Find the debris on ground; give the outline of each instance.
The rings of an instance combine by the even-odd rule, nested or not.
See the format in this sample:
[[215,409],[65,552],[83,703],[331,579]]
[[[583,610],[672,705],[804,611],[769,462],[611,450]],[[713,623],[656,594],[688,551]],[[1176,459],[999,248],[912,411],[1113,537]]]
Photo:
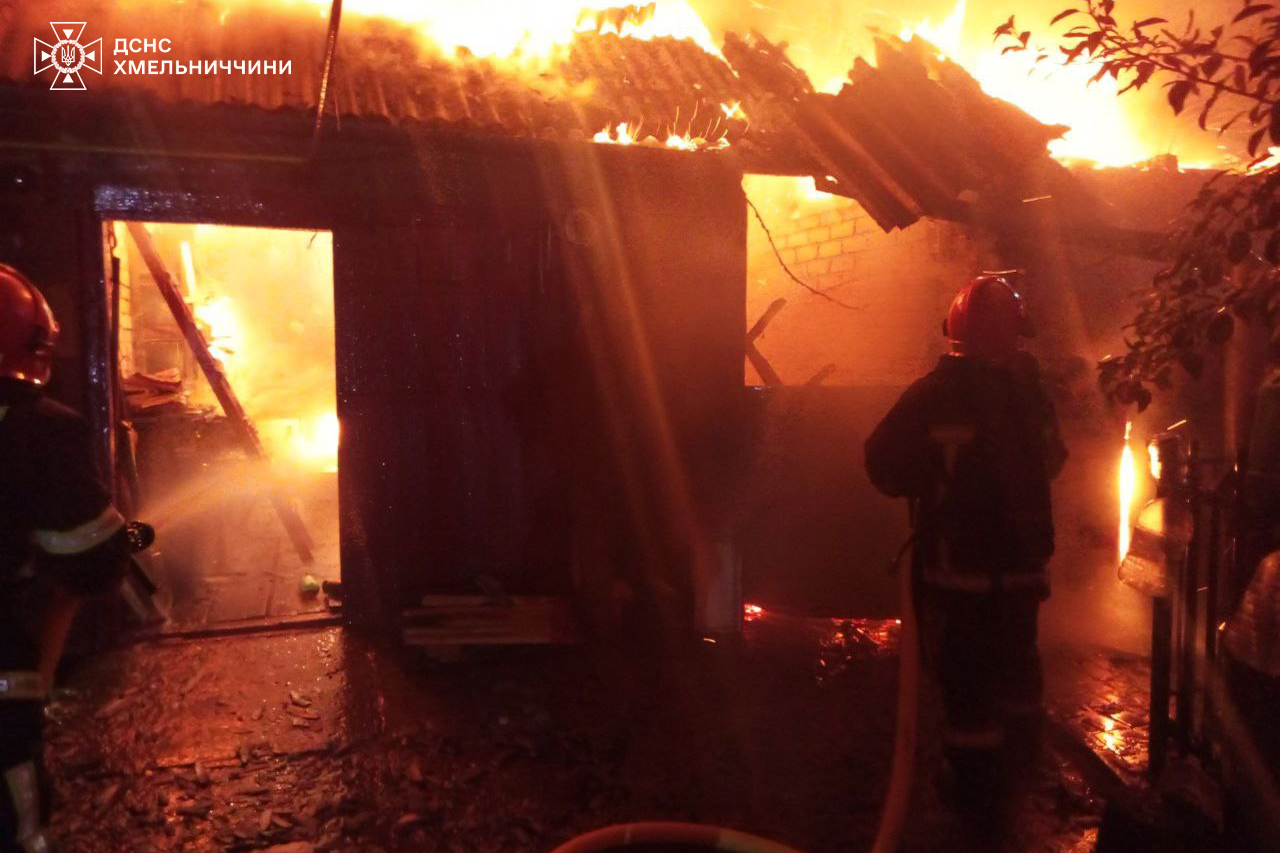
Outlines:
[[[749,635],[743,643],[699,644],[678,650],[572,648],[478,652],[455,665],[426,667],[379,651],[337,628],[132,647],[108,654],[76,674],[49,725],[48,757],[57,795],[56,826],[67,853],[392,853],[431,850],[471,853],[539,853],[575,835],[611,823],[650,819],[696,820],[732,826],[812,851],[868,847],[879,813],[893,739],[897,654],[870,625],[825,620],[821,631]],[[1023,797],[1006,846],[973,848],[1078,853],[1095,833],[1102,806],[1078,777],[1065,774],[1051,754]],[[941,748],[925,738],[907,851],[961,850],[965,830],[937,799],[935,779]],[[937,709],[926,695],[923,732],[935,729]]]

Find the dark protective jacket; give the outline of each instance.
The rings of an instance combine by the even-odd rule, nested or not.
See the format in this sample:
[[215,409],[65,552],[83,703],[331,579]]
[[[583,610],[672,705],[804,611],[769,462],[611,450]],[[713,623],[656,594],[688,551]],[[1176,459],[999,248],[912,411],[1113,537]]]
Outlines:
[[33,590],[47,580],[59,583],[84,596],[105,589],[117,582],[130,556],[128,535],[93,460],[91,431],[80,416],[25,386],[0,380],[0,769],[5,781],[0,787],[0,851],[48,849],[38,781],[41,746],[42,699],[46,690],[36,671],[40,653],[37,637],[41,608],[32,606]]
[[[7,614],[4,631],[13,632],[23,590],[35,580],[51,579],[84,596],[105,590],[118,581],[131,555],[127,533],[94,460],[91,432],[83,419],[73,411],[39,394],[0,386],[0,610]],[[31,656],[11,654],[18,642],[9,635],[8,652],[0,648],[0,669],[21,668],[34,662],[10,658]]]
[[985,592],[994,589],[1034,589],[1047,594],[1045,567],[1055,548],[1049,484],[1066,459],[1053,408],[1041,387],[1035,359],[1021,352],[1007,368],[981,360],[945,355],[934,370],[907,390],[866,441],[866,467],[871,480],[884,494],[912,499],[916,508],[915,564],[927,584],[956,591]]

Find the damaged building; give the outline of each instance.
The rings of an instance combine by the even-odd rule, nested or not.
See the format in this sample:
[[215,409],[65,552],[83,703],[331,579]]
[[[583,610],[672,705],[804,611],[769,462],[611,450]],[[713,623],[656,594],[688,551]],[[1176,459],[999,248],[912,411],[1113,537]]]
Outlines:
[[[1108,819],[1205,832],[1256,768],[1225,759],[1231,734],[1211,712],[1219,685],[1255,697],[1245,727],[1267,733],[1267,589],[1245,583],[1266,537],[1242,535],[1243,486],[1267,333],[1224,315],[1203,358],[1169,331],[1158,395],[1100,389],[1098,360],[1134,349],[1129,320],[1177,249],[1171,226],[1228,155],[1115,135],[1109,112],[1119,88],[1092,90],[1066,65],[1075,111],[1040,108],[1067,89],[1039,80],[1023,90],[1037,48],[1011,17],[995,34],[960,0],[942,23],[825,0],[739,4],[668,0],[622,6],[394,0],[0,0],[0,286],[29,277],[62,326],[47,396],[83,414],[116,511],[151,525],[123,526],[120,594],[85,597],[64,668],[0,660],[0,698],[27,684],[31,780],[43,749],[59,799],[50,832],[73,840],[68,853],[228,850],[263,853],[579,851],[582,838],[626,846],[673,832],[696,846],[741,841],[723,826],[814,849],[1090,849]],[[963,756],[980,751],[1012,766],[1008,815],[968,803]],[[951,369],[983,373],[930,413],[932,430],[896,418],[918,379]],[[999,354],[942,321],[982,287],[1000,292]],[[1166,786],[1155,779],[1193,763],[1225,780],[1221,793],[1149,822],[1154,799],[1202,793],[1200,769]],[[959,572],[947,536],[982,540]],[[990,817],[1014,827],[1006,848],[987,845]],[[19,608],[43,567],[26,559]],[[1243,665],[1218,654],[1235,634]]]
[[[30,80],[14,41],[28,30],[21,14],[6,21],[4,197],[6,251],[47,286],[68,330],[59,393],[89,414],[123,502],[171,534],[151,562],[186,625],[325,615],[324,597],[298,597],[298,582],[342,581],[347,614],[383,627],[420,608],[424,596],[557,596],[581,617],[655,582],[673,610],[709,631],[735,626],[743,589],[779,602],[837,600],[868,615],[892,612],[892,586],[879,571],[905,535],[905,521],[873,494],[860,469],[861,438],[900,389],[941,351],[936,321],[959,280],[977,268],[1027,267],[1032,312],[1048,312],[1070,275],[1029,250],[1018,223],[1031,196],[1086,237],[1135,247],[1143,235],[1100,224],[1090,194],[1044,153],[1055,129],[984,93],[967,73],[919,40],[878,39],[874,66],[858,58],[839,94],[823,94],[764,36],[728,37],[722,55],[688,39],[623,37],[601,22],[574,35],[552,74],[532,80],[498,61],[429,55],[407,25],[353,14],[330,22],[284,5],[246,17],[197,5],[132,4],[94,11],[98,27],[170,39],[201,55],[234,46],[238,56],[290,56],[288,76],[107,76],[71,100]],[[561,634],[568,613],[541,613],[534,636]],[[803,301],[778,297],[797,280]]]

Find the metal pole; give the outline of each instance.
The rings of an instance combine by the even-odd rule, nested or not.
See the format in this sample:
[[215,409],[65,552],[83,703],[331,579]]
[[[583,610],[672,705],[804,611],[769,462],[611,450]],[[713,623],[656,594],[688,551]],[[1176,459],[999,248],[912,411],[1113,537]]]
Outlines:
[[322,131],[324,114],[327,106],[332,72],[336,54],[342,7],[342,0],[332,0],[330,14],[325,56],[317,99],[317,106],[310,151],[310,155],[314,156],[318,151]]
[[1179,616],[1178,621],[1178,663],[1176,713],[1178,741],[1184,750],[1190,750],[1195,733],[1195,703],[1197,696],[1196,678],[1198,594],[1199,569],[1204,542],[1201,530],[1200,516],[1199,474],[1200,456],[1197,442],[1192,442],[1188,458],[1188,476],[1184,494],[1191,525],[1191,536],[1186,548],[1178,585]]
[[1162,771],[1166,760],[1170,725],[1169,707],[1172,667],[1172,603],[1169,597],[1155,597],[1153,601],[1152,630],[1151,644],[1152,648],[1149,716],[1150,716],[1148,772],[1154,778]]
[[1215,495],[1210,512],[1208,550],[1206,561],[1204,645],[1205,666],[1212,669],[1217,656],[1217,628],[1219,620],[1219,593],[1221,564],[1220,553],[1222,545],[1222,514],[1221,499]]

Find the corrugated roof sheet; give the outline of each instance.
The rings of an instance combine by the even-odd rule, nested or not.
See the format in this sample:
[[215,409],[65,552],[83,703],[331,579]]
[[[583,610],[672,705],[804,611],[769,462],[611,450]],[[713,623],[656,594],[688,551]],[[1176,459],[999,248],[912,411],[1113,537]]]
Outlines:
[[[517,136],[583,137],[619,122],[644,123],[651,128],[687,127],[693,118],[695,135],[720,122],[717,133],[725,130],[719,103],[743,99],[735,77],[726,62],[690,41],[663,38],[647,41],[591,32],[579,33],[558,65],[559,74],[532,75],[495,61],[473,57],[443,58],[407,24],[344,12],[331,94],[341,116],[444,124]],[[146,92],[168,103],[237,104],[272,110],[314,110],[320,81],[327,24],[323,7],[288,2],[232,5],[194,0],[125,0],[121,2],[55,0],[51,3],[4,7],[0,17],[0,78],[33,87],[48,87],[49,74],[33,77],[30,51],[32,37],[50,38],[49,19],[87,21],[84,39],[104,38],[103,75],[83,72],[92,92]],[[291,74],[136,75],[115,73],[114,59],[291,61]],[[172,52],[134,57],[112,56],[114,38],[171,39]]]
[[[413,27],[390,19],[344,13],[331,99],[338,116],[422,124],[503,136],[580,139],[623,122],[661,140],[671,133],[712,140],[726,136],[744,163],[769,164],[761,170],[821,175],[827,189],[856,198],[886,230],[911,224],[923,215],[963,216],[964,192],[978,190],[1046,154],[1046,142],[1058,133],[1011,105],[987,96],[961,68],[928,55],[920,45],[878,41],[875,68],[858,59],[843,91],[836,96],[816,92],[804,73],[790,63],[783,48],[759,37],[726,36],[725,59],[685,39],[642,40],[599,32],[578,32],[553,65],[539,75],[475,56],[442,57]],[[92,92],[147,93],[166,103],[224,104],[303,112],[315,110],[326,40],[326,7],[296,0],[59,0],[13,5],[0,0],[0,77],[32,91],[48,87],[50,76],[32,76],[31,38],[50,38],[49,19],[87,21],[85,39],[104,38],[103,76],[87,74]],[[113,44],[121,38],[171,39],[172,53],[147,55],[149,59],[246,61],[289,60],[292,74],[135,75],[114,73]],[[740,102],[750,120],[727,119],[720,105]],[[56,93],[59,106],[76,94]]]

